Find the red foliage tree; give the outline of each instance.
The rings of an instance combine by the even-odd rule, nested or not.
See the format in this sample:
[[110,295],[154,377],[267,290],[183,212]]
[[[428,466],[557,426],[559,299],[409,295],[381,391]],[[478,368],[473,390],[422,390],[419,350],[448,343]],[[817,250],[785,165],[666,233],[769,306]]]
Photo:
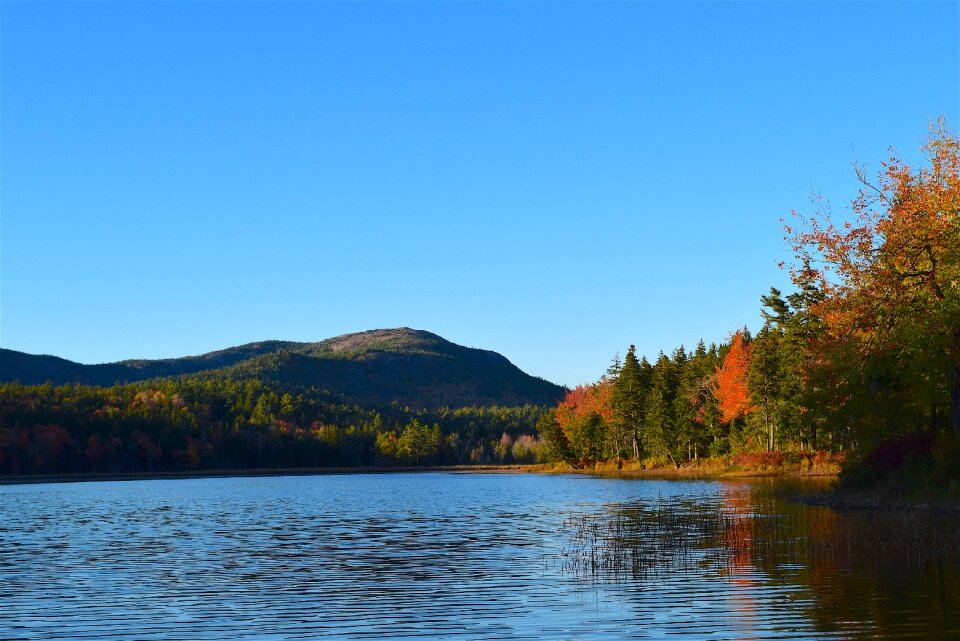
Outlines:
[[606,422],[612,418],[612,386],[607,380],[595,384],[581,385],[567,392],[563,401],[558,404],[556,415],[557,423],[563,428],[573,422],[584,418],[592,414],[596,414]]
[[714,379],[713,392],[717,399],[721,414],[722,421],[728,423],[748,413],[753,410],[748,387],[748,373],[750,361],[750,345],[745,342],[744,331],[737,331],[732,337],[730,347],[721,365],[717,367],[716,375]]

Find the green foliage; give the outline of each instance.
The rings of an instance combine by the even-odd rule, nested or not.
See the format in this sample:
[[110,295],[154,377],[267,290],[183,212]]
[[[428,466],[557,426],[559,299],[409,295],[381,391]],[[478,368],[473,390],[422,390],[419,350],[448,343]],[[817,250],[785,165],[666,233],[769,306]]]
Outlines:
[[542,413],[536,424],[537,430],[544,442],[543,458],[545,462],[561,462],[570,460],[573,456],[570,445],[565,433],[557,422],[555,416],[555,410]]
[[429,462],[440,453],[441,437],[439,425],[434,425],[431,429],[414,418],[404,428],[402,433],[396,442],[396,456],[399,460],[416,465]]
[[569,440],[569,447],[574,459],[581,461],[600,460],[605,459],[606,431],[606,426],[602,417],[597,414],[590,414],[585,416],[571,433]]
[[621,366],[610,372],[614,376],[612,397],[613,415],[612,421],[613,451],[616,457],[627,456],[640,457],[641,436],[646,417],[646,395],[650,385],[651,369],[646,360],[639,361],[636,356],[635,346],[631,345]]
[[646,401],[647,412],[645,417],[644,448],[648,456],[665,459],[671,452],[676,422],[674,401],[677,395],[677,371],[679,364],[675,365],[665,354],[661,353],[652,369],[652,378]]
[[550,413],[537,406],[440,408],[435,410],[413,409],[395,404],[372,408],[337,401],[321,390],[269,384],[261,381],[188,377],[181,379],[164,379],[109,387],[0,384],[0,474],[29,474],[79,472],[152,472],[181,470],[343,466],[501,463],[505,460],[531,462],[541,458],[542,442],[535,436],[537,422]]

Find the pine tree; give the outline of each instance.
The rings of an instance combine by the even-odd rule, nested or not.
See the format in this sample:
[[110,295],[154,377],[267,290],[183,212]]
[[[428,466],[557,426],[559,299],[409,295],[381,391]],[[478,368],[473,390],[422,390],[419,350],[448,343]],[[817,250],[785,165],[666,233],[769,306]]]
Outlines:
[[696,441],[700,431],[700,426],[697,419],[697,381],[694,357],[689,357],[682,346],[673,354],[673,363],[676,375],[677,388],[673,403],[674,428],[673,447],[676,452],[681,453],[686,452],[686,460],[694,458]]
[[778,420],[781,414],[782,392],[784,337],[785,329],[791,317],[790,306],[783,299],[780,291],[771,287],[770,294],[761,297],[762,311],[765,323],[753,342],[748,374],[748,382],[752,401],[759,411],[758,416],[763,422],[767,451],[775,449]]
[[648,383],[648,373],[636,356],[636,348],[631,344],[613,385],[613,419],[614,429],[618,435],[617,441],[619,446],[617,456],[621,453],[623,444],[631,448],[634,459],[640,459],[640,434],[644,424],[645,414],[645,405]]
[[652,372],[651,386],[647,395],[646,406],[644,443],[649,454],[658,457],[669,457],[676,463],[670,450],[670,436],[674,425],[673,406],[676,390],[676,379],[673,365],[668,357],[661,352]]

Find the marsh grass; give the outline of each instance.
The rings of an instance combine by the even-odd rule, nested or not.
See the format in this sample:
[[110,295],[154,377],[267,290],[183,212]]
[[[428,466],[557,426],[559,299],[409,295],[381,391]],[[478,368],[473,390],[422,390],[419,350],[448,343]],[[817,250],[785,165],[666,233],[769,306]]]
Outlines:
[[847,514],[774,500],[751,502],[723,494],[695,503],[690,501],[674,502],[660,497],[652,502],[612,506],[601,512],[570,513],[564,523],[567,544],[561,551],[563,568],[575,576],[617,579],[628,578],[645,579],[673,573],[711,569],[721,574],[735,574],[754,567],[774,574],[788,568],[828,568],[856,571],[921,569],[935,563],[960,565],[960,516],[898,512],[870,512]]

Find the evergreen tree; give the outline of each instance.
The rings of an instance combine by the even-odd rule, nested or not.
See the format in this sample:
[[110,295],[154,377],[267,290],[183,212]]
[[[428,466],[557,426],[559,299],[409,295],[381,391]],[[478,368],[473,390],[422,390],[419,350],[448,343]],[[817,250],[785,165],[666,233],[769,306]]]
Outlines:
[[673,365],[668,357],[661,352],[652,370],[651,384],[647,395],[646,404],[644,443],[647,453],[655,457],[674,458],[670,449],[670,439],[674,424],[673,405],[676,392],[676,379]]
[[764,325],[753,341],[748,376],[748,382],[753,403],[758,409],[756,416],[763,424],[767,450],[772,451],[775,447],[778,421],[781,416],[784,338],[785,329],[791,318],[790,308],[778,289],[771,287],[770,294],[761,297],[762,313],[765,320]]
[[546,457],[548,461],[554,462],[561,461],[568,461],[571,457],[571,452],[568,440],[564,431],[557,422],[555,418],[555,411],[551,411],[543,413],[537,423],[537,429],[544,441],[546,446]]
[[678,455],[683,456],[688,460],[694,458],[698,439],[701,431],[698,419],[696,353],[690,358],[682,346],[673,354],[673,363],[676,374],[677,388],[673,404],[673,411],[675,426],[675,434],[673,439],[673,449]]
[[649,364],[644,360],[646,368],[637,360],[635,345],[631,345],[613,383],[613,419],[614,429],[617,434],[617,455],[622,454],[624,445],[629,447],[634,459],[640,459],[641,431],[644,425],[646,397],[649,385]]

